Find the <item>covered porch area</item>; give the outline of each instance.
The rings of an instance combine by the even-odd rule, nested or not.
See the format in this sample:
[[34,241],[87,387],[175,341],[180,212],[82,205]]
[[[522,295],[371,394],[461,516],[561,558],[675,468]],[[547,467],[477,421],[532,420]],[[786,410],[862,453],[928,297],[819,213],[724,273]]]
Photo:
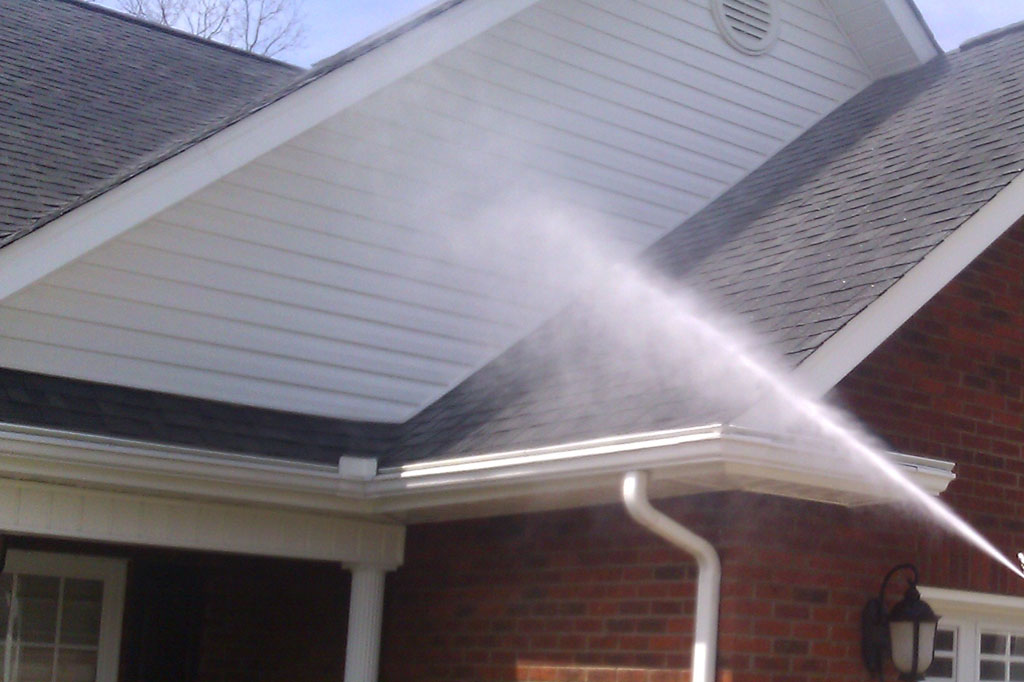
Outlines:
[[3,679],[10,681],[206,681],[261,680],[369,682],[377,677],[385,574],[402,563],[404,527],[332,514],[239,503],[235,504],[77,487],[4,478],[0,482],[0,522],[7,558],[0,579],[0,632],[3,636]]

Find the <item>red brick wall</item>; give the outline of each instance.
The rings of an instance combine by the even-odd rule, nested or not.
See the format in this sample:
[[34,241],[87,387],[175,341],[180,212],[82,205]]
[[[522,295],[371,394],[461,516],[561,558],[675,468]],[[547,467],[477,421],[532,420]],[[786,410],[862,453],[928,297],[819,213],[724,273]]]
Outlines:
[[[569,512],[410,528],[407,564],[389,582],[383,679],[392,682],[569,681],[655,680],[687,679],[695,568],[689,560],[633,525],[616,506]],[[926,584],[985,591],[1024,594],[1012,574],[932,524],[893,508],[850,509],[747,494],[718,494],[670,502],[669,513],[712,539],[724,560],[718,678],[734,682],[862,682],[867,677],[860,661],[860,611],[890,566],[907,560],[918,563]],[[956,461],[958,478],[943,497],[1011,556],[1024,542],[1024,228],[1013,229],[844,380],[834,395],[897,450]]]
[[[578,682],[688,680],[695,567],[690,559],[633,524],[618,507],[410,528],[407,564],[390,580],[382,680],[389,682],[551,681]],[[735,682],[791,682],[816,680],[864,682],[859,650],[859,613],[891,564],[915,558],[892,514],[737,493],[709,495],[658,503],[666,512],[713,540],[723,561],[719,680]]]
[[[694,567],[683,554],[641,531],[616,507],[410,528],[406,565],[389,580],[382,679],[397,682],[437,680],[493,681],[504,680],[607,682],[665,682],[681,680],[691,645]],[[676,505],[676,513],[708,531],[711,522],[694,505]]]
[[[873,430],[900,451],[955,461],[957,477],[942,498],[1011,557],[1024,547],[1024,361],[1024,224],[1019,223],[985,252],[841,383],[836,395]],[[957,540],[930,538],[921,550],[928,556],[929,577],[952,587],[975,590],[1024,593],[1007,570],[968,550]]]

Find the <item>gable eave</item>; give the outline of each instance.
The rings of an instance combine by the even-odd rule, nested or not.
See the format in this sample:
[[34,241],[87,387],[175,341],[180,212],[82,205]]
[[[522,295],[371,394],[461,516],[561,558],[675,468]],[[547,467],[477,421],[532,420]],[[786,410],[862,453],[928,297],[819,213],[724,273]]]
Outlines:
[[794,370],[794,380],[817,397],[826,394],[980,255],[1024,216],[1024,173],[1019,173],[1012,181],[939,244],[887,290],[874,300],[823,343]]
[[854,3],[847,0],[826,0],[851,43],[855,45],[862,61],[876,79],[887,77],[919,66],[942,54],[942,50],[913,0],[874,0],[870,2]]
[[378,34],[325,61],[292,84],[252,108],[119,175],[103,186],[20,232],[0,250],[0,301],[123,233],[376,92],[455,47],[534,4],[537,0],[449,0],[431,7],[384,34]]

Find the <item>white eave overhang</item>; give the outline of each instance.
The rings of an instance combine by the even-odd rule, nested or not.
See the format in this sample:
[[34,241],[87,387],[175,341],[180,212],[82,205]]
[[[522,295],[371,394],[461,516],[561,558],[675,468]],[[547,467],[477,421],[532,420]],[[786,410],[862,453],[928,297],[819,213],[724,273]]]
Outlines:
[[[618,480],[624,472],[641,468],[652,473],[652,494],[663,497],[732,490],[778,495],[850,506],[882,502],[898,497],[865,473],[870,464],[842,464],[821,443],[783,439],[764,433],[717,425],[594,440],[560,446],[440,460],[376,470],[373,461],[344,458],[339,466],[299,463],[4,424],[0,428],[0,470],[5,478],[47,485],[85,487],[120,494],[301,512],[396,523],[406,523],[589,506],[616,501]],[[952,463],[893,453],[890,458],[910,480],[934,495],[943,491],[954,477]]]

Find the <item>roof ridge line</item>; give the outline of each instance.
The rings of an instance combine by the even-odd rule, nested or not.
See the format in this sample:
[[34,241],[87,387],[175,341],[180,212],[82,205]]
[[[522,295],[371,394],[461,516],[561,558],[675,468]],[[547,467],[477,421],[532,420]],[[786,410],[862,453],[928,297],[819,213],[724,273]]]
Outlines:
[[999,39],[1006,35],[1024,30],[1024,21],[1019,21],[978,35],[967,39],[961,43],[958,49],[962,51],[980,45]]
[[170,35],[246,57],[276,65],[286,67],[301,73],[307,70],[294,64],[246,50],[231,45],[193,34],[177,28],[145,19],[98,4],[95,0],[56,0],[63,3],[76,6],[86,10],[105,15],[124,22],[131,23],[150,29],[156,30]]

